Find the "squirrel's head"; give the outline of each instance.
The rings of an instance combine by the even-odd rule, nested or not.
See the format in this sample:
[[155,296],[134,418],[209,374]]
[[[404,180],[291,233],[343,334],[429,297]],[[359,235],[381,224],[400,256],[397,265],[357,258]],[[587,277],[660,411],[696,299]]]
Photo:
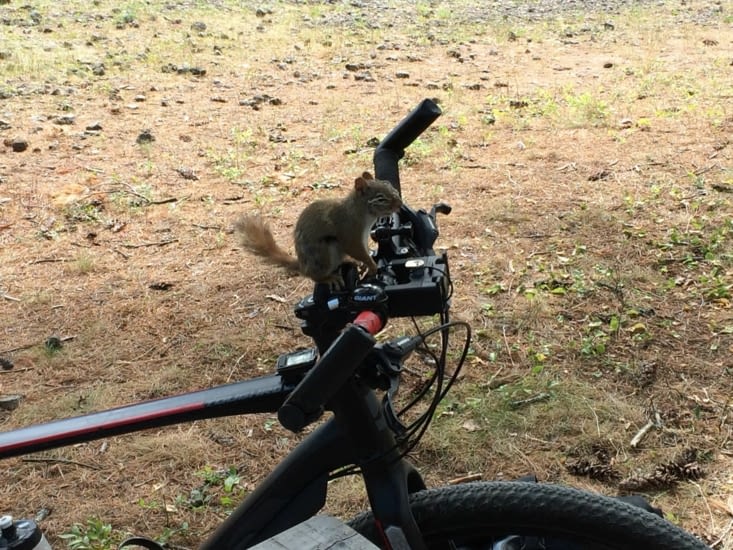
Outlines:
[[382,216],[393,213],[399,209],[402,204],[401,198],[399,194],[389,181],[376,179],[368,172],[363,172],[361,176],[356,178],[354,188],[356,193],[365,200],[371,214],[378,216]]

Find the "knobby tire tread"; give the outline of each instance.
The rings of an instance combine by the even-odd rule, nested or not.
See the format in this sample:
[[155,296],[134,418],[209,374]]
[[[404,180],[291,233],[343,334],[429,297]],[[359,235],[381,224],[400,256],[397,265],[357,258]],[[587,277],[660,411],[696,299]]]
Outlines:
[[[662,518],[633,505],[611,498],[560,485],[520,482],[474,482],[416,492],[411,497],[411,509],[429,548],[444,548],[446,539],[471,540],[484,540],[488,537],[514,534],[562,537],[585,544],[587,548],[605,548],[617,550],[702,550],[710,548],[695,537]],[[367,511],[350,521],[350,526],[379,546],[380,540],[371,513]]]

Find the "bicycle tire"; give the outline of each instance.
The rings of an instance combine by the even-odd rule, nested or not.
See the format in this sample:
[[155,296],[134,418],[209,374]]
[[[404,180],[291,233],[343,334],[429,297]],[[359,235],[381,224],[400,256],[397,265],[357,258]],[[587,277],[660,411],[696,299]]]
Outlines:
[[[410,501],[412,511],[429,549],[434,550],[447,548],[491,550],[494,544],[511,535],[529,536],[548,540],[553,546],[537,546],[537,548],[577,548],[597,550],[710,550],[703,542],[664,519],[639,507],[608,497],[560,485],[520,482],[473,482],[457,485],[425,490],[412,494]],[[371,512],[365,512],[352,519],[349,525],[378,546],[381,542]]]

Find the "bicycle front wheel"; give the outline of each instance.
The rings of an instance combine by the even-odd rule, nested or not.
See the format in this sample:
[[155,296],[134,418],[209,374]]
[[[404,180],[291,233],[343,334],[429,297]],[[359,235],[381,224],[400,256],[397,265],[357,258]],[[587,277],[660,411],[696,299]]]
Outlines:
[[[612,498],[559,485],[519,482],[475,482],[417,492],[411,496],[412,512],[430,550],[487,550],[537,548],[552,550],[702,550],[710,548],[693,536],[660,517],[640,508]],[[371,511],[357,516],[349,525],[377,545],[382,544]]]

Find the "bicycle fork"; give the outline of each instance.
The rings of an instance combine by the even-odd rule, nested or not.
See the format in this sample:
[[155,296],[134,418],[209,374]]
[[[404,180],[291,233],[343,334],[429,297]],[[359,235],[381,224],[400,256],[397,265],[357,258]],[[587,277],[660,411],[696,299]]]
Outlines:
[[419,528],[412,514],[408,498],[411,493],[426,489],[426,485],[418,471],[403,457],[397,441],[384,416],[381,404],[374,393],[354,384],[339,395],[332,404],[335,421],[342,425],[344,433],[349,434],[354,455],[358,457],[364,482],[377,528],[382,537],[382,542],[386,550],[427,550]]

